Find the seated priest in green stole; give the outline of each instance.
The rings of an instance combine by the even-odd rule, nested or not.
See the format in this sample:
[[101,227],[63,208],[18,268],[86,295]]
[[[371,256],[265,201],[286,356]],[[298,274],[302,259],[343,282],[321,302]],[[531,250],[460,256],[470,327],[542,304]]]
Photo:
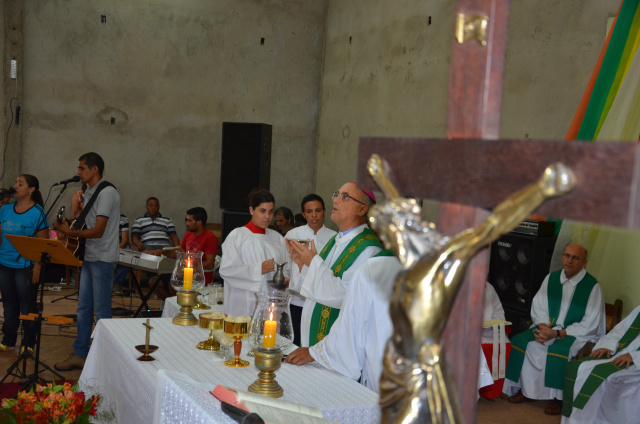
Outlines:
[[583,360],[569,363],[566,370],[563,409],[563,424],[601,424],[608,423],[612,424],[640,422],[640,370],[636,364],[640,364],[640,305],[609,333],[599,340],[590,356]]
[[366,223],[368,208],[376,203],[373,192],[360,190],[355,182],[348,182],[332,195],[333,201],[331,219],[338,226],[339,232],[327,243],[318,255],[312,240],[308,245],[292,240],[286,240],[290,251],[292,260],[301,272],[294,272],[289,288],[299,293],[306,298],[301,316],[301,347],[313,346],[326,336],[339,314],[339,309],[346,294],[351,278],[355,272],[367,259],[372,257],[382,250],[382,245],[376,236]]
[[562,261],[563,269],[547,275],[532,302],[531,315],[533,324],[530,329],[515,336],[511,341],[512,349],[507,368],[503,392],[507,394],[511,403],[520,403],[538,400],[549,400],[544,414],[557,415],[561,414],[565,371],[567,363],[587,342],[595,340],[606,333],[605,310],[602,291],[596,279],[584,269],[587,263],[587,251],[583,246],[576,244],[569,244],[563,250]]

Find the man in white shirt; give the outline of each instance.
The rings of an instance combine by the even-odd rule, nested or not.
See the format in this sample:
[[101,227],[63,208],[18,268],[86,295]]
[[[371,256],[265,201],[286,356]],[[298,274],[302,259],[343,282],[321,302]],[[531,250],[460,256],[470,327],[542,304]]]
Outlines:
[[[286,238],[296,240],[309,242],[313,240],[315,248],[321,251],[331,238],[335,236],[336,232],[324,226],[325,208],[324,200],[318,194],[309,194],[304,197],[301,202],[301,212],[307,223],[305,225],[294,228],[287,232]],[[295,292],[291,292],[292,295],[290,309],[294,332],[294,344],[301,346],[301,341],[300,326],[303,307],[305,301],[305,297]],[[308,268],[305,264],[301,269],[297,266],[292,266],[293,279],[300,280],[301,273],[306,273]]]
[[310,242],[311,248],[294,240],[287,240],[287,245],[291,253],[292,260],[301,272],[304,266],[309,268],[298,276],[292,275],[290,289],[299,293],[306,298],[301,318],[301,343],[303,347],[312,346],[325,337],[339,314],[339,310],[349,285],[350,278],[362,263],[382,250],[382,246],[376,235],[367,227],[366,220],[368,210],[375,202],[375,197],[372,192],[360,190],[355,182],[348,182],[332,195],[333,203],[331,219],[339,227],[339,233],[329,241],[318,255],[314,241]]
[[584,269],[587,262],[587,251],[582,245],[570,244],[565,247],[562,257],[563,269],[547,275],[533,301],[531,309],[531,314],[534,325],[528,330],[515,336],[511,341],[512,349],[509,360],[503,392],[507,394],[511,403],[519,403],[546,399],[550,400],[544,413],[548,415],[557,415],[561,414],[565,371],[567,361],[575,356],[585,343],[604,334],[606,330],[603,294],[597,280]]

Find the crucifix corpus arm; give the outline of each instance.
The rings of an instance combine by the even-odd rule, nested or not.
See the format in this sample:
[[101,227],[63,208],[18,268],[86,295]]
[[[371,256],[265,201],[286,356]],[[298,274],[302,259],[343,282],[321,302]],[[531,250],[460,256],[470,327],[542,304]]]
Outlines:
[[478,227],[465,230],[449,239],[439,234],[432,224],[421,221],[421,211],[414,200],[401,198],[388,177],[388,167],[378,155],[372,155],[367,169],[388,198],[380,205],[371,209],[369,221],[387,247],[394,250],[407,270],[396,278],[390,310],[395,332],[387,345],[381,382],[381,402],[384,422],[418,423],[430,421],[434,423],[447,422],[460,422],[460,411],[455,388],[444,361],[444,353],[440,345],[442,333],[456,294],[463,280],[466,266],[477,252],[511,230],[527,217],[546,199],[565,194],[577,183],[573,172],[563,164],[557,163],[547,167],[538,181],[514,193],[496,207],[491,215]]

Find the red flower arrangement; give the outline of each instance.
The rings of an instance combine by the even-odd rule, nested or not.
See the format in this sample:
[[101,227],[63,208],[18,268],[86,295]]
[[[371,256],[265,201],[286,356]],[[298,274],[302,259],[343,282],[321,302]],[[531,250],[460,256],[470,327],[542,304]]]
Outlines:
[[58,385],[50,383],[46,386],[37,385],[28,392],[24,391],[19,392],[17,398],[3,399],[0,410],[0,421],[16,424],[89,424],[89,418],[95,416],[100,396],[95,395],[86,400],[83,391],[77,391],[77,384],[73,386],[69,383]]

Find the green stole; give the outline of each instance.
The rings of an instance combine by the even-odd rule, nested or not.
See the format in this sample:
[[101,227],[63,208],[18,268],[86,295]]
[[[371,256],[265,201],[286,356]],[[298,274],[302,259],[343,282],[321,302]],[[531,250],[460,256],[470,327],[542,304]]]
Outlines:
[[[331,268],[335,277],[341,278],[343,274],[355,261],[362,252],[368,247],[373,246],[382,247],[380,242],[372,230],[367,227],[349,243],[335,262]],[[328,334],[331,327],[339,315],[340,308],[332,308],[316,302],[311,318],[309,340],[309,348],[321,340]],[[325,261],[335,244],[335,240],[336,236],[333,236],[320,253],[321,258]]]
[[[573,361],[567,365],[565,380],[563,402],[563,407],[562,414],[567,417],[571,416],[572,407],[583,409],[587,402],[603,381],[612,374],[626,367],[627,366],[619,367],[609,362],[599,364],[594,367],[591,373],[585,381],[578,395],[574,401],[574,387],[578,372],[578,368],[584,361],[598,359],[593,357],[587,357],[579,361]],[[620,340],[614,356],[625,346],[636,338],[640,332],[640,312],[631,325]]]
[[[556,339],[554,343],[548,347],[545,371],[545,386],[561,390],[564,388],[564,377],[570,349],[575,340],[574,336],[568,336],[562,339]],[[593,288],[597,283],[596,279],[587,272],[575,289],[564,323],[564,328],[574,323],[581,321],[584,316],[587,303]],[[533,330],[537,327],[533,327],[515,336],[511,341],[512,349],[507,366],[506,377],[515,382],[519,381],[526,350],[528,343],[536,340]],[[548,306],[551,327],[553,327],[557,321],[560,310],[562,297],[562,285],[560,281],[561,270],[550,274],[547,288]]]

